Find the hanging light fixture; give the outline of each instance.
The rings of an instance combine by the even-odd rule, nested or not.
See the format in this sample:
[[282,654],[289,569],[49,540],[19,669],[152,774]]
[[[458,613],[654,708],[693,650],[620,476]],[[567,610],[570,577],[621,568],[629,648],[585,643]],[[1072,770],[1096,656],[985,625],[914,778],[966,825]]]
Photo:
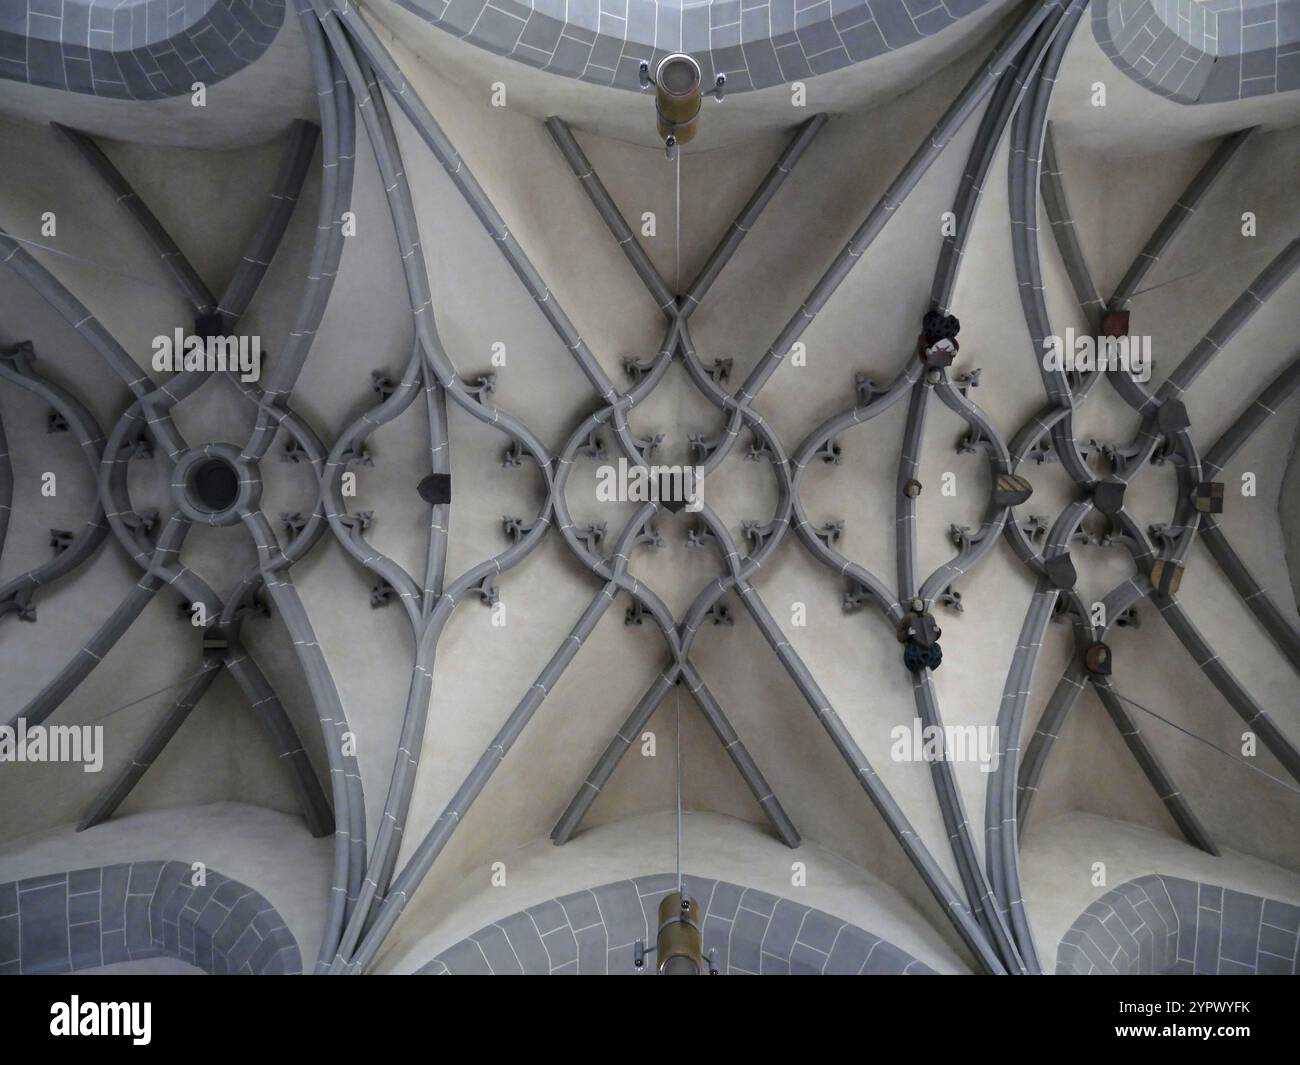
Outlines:
[[[702,71],[697,61],[686,53],[673,53],[661,60],[652,76],[649,63],[643,60],[640,64],[640,82],[643,88],[652,85],[655,89],[658,133],[664,140],[667,155],[670,160],[675,159],[678,147],[693,139],[697,130],[697,121],[702,105]],[[726,76],[720,72],[716,77],[712,94],[717,101],[722,102]]]
[[658,912],[658,923],[655,946],[649,949],[641,939],[634,944],[634,967],[639,970],[644,968],[646,956],[652,953],[657,957],[657,973],[661,975],[719,975],[714,965],[714,951],[704,953],[701,915],[697,902],[684,893],[681,864],[682,842],[682,765],[679,679],[675,692],[677,765],[676,824],[677,887],[660,901]]

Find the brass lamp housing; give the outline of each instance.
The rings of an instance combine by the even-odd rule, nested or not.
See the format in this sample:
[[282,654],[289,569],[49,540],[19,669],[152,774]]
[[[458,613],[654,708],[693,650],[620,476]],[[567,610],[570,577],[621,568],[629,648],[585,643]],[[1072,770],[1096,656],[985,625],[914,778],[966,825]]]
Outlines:
[[658,913],[658,931],[656,943],[657,972],[662,975],[703,975],[708,971],[703,955],[702,935],[699,908],[694,899],[672,892],[661,900]]
[[702,106],[702,71],[696,60],[683,52],[667,55],[658,65],[654,76],[658,131],[661,138],[673,137],[678,145],[689,143],[696,134],[696,121]]

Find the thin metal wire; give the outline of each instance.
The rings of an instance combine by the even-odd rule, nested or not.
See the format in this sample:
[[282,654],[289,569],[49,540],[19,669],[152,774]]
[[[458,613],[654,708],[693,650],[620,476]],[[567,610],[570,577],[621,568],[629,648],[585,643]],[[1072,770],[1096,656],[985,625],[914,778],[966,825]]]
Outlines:
[[1116,697],[1166,724],[1180,732],[1217,751],[1238,764],[1263,776],[1293,793],[1300,794],[1300,789],[1245,761],[1211,742],[1116,691],[1112,688],[1108,688]]
[[676,744],[677,775],[676,826],[676,854],[677,876],[677,892],[680,898],[682,891],[682,761],[680,695],[680,680],[675,688]]
[[675,227],[675,280],[674,285],[676,293],[680,295],[681,283],[680,255],[681,249],[681,150],[679,145],[675,159],[675,178],[676,184],[675,207],[676,212]]
[[10,238],[21,245],[25,245],[93,267],[97,270],[113,274],[136,282],[141,285],[174,295],[178,295],[174,285],[165,285],[142,278],[137,275],[118,269],[88,258],[78,255],[32,240],[8,234]]
[[93,724],[146,701],[160,694],[182,686],[194,680],[213,669],[220,668],[221,664],[215,662],[211,665],[206,665],[198,671],[175,682],[136,698],[90,720],[85,724]]
[[1212,267],[1216,270],[1239,262],[1246,261],[1267,254],[1276,255],[1283,245],[1279,243],[1276,247],[1261,249],[1217,263],[1202,266],[1164,281],[1139,290],[1131,294],[1127,299],[1131,300],[1145,294],[1197,275]]

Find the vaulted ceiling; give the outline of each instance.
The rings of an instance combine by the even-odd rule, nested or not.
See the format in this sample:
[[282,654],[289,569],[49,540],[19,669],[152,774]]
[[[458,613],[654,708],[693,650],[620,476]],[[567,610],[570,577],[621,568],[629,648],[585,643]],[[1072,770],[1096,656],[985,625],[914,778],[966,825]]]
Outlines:
[[[97,2],[28,3],[28,18],[0,24],[0,311],[0,724],[103,726],[103,766],[0,761],[0,882],[126,862],[206,861],[278,908],[309,971],[416,971],[529,908],[588,889],[610,902],[674,867],[680,803],[681,861],[699,891],[752,890],[890,944],[897,971],[1051,971],[1074,919],[1119,883],[1162,875],[1300,902],[1297,538],[1296,414],[1300,127],[1292,4],[1279,4],[1271,61],[1211,3],[1193,32],[1158,4],[1087,3],[575,3],[220,0],[188,4],[175,22],[136,2],[124,27]],[[681,47],[728,84],[675,160],[667,159],[637,67]],[[1123,315],[1155,360],[1150,378],[1045,364],[1046,338],[1099,336]],[[258,376],[155,367],[156,338],[208,330],[258,342]],[[604,498],[598,486],[619,463],[702,467],[703,508]],[[909,740],[930,725],[974,752],[928,764]],[[960,319],[955,362],[934,355],[930,311]],[[583,946],[581,915],[569,904],[554,929]],[[708,911],[731,930],[763,902]],[[942,658],[908,628],[934,620]]]

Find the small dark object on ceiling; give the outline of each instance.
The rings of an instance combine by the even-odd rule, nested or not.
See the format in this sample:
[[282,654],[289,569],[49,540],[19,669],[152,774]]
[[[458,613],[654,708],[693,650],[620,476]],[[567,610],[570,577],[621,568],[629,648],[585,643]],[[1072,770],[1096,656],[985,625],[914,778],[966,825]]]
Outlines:
[[1092,500],[1097,509],[1103,514],[1110,516],[1116,516],[1122,510],[1126,485],[1124,481],[1116,479],[1106,479],[1095,482],[1092,487]]
[[1128,337],[1130,327],[1130,312],[1126,310],[1118,310],[1114,311],[1108,311],[1103,315],[1102,324],[1102,334],[1107,337]]
[[1089,646],[1086,651],[1084,661],[1086,669],[1093,674],[1107,676],[1112,674],[1112,654],[1110,649],[1105,643],[1098,641]]
[[451,475],[446,473],[431,473],[420,481],[417,490],[421,498],[431,505],[450,503],[451,499]]
[[1179,400],[1170,399],[1165,401],[1157,410],[1156,415],[1157,424],[1164,435],[1172,435],[1189,427],[1190,421],[1185,405]]
[[1044,565],[1046,573],[1053,586],[1063,591],[1072,589],[1076,583],[1077,575],[1069,554],[1067,553],[1045,559]]

